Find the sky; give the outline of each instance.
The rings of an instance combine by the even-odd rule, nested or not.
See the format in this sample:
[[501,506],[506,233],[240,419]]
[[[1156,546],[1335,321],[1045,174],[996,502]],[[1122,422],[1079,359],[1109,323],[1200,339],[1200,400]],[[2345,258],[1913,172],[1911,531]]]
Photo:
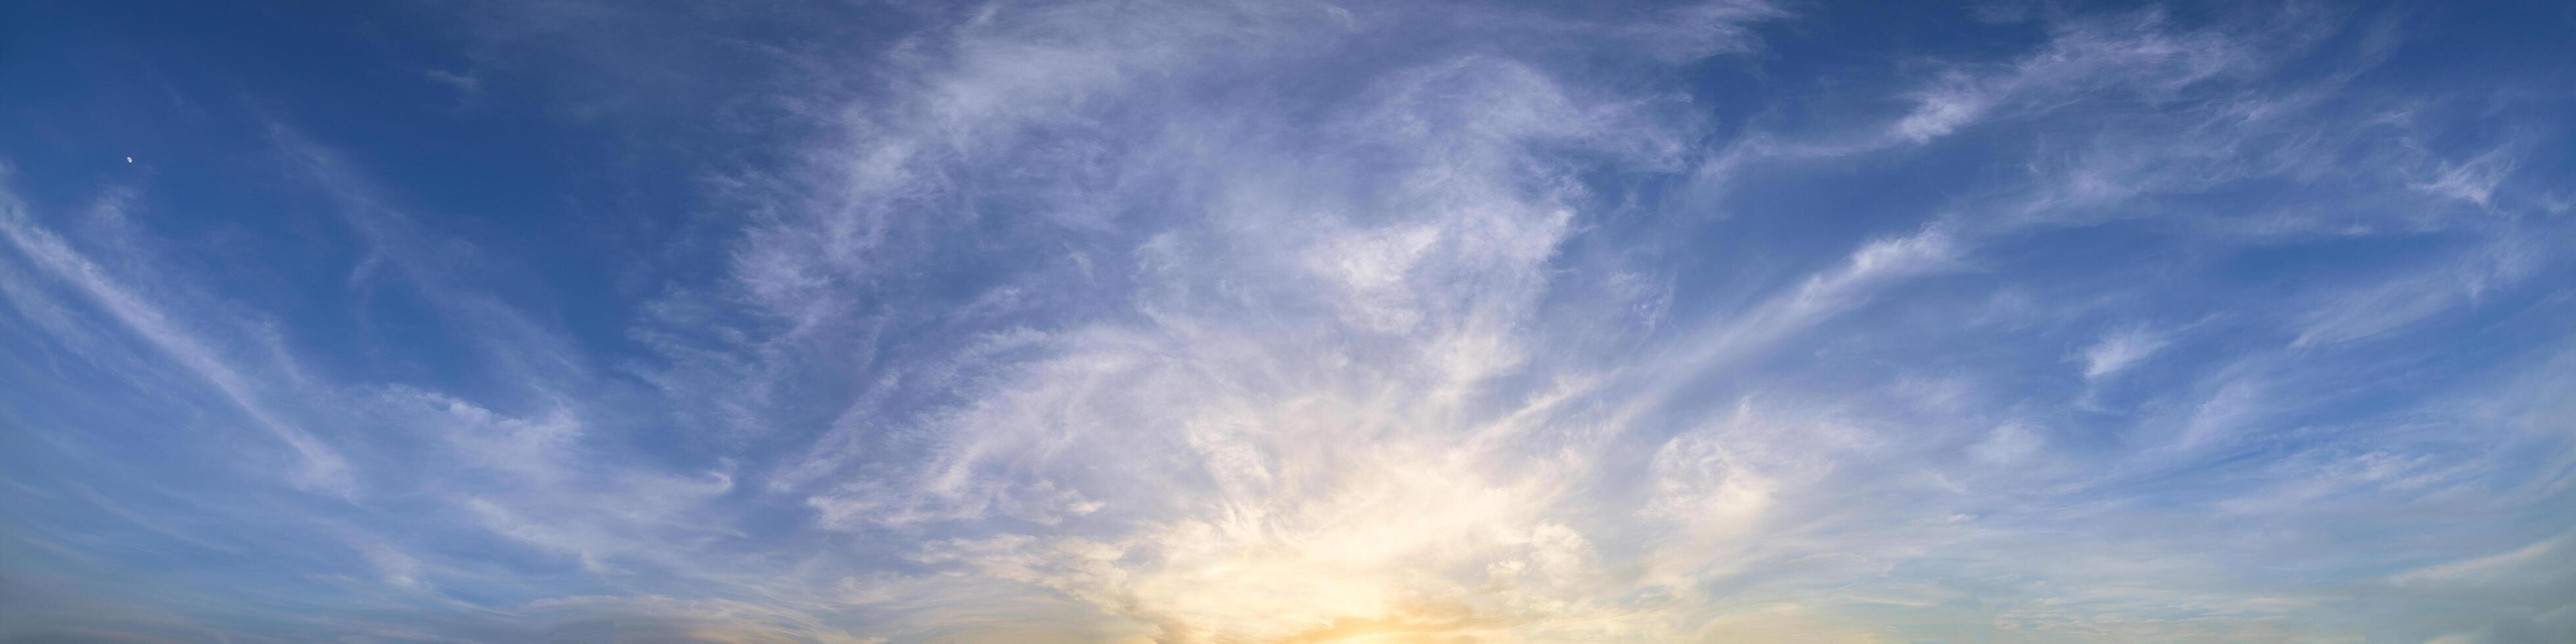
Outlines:
[[2576,39],[2576,5],[2560,2],[1337,2],[1302,0],[85,2],[0,2],[0,642],[687,643],[2393,642],[2451,644],[2576,641]]

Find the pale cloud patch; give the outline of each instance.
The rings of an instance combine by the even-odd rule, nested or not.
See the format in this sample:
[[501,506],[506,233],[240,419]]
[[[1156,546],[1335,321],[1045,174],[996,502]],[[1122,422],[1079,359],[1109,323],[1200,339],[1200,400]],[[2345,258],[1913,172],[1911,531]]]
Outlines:
[[1970,454],[1979,462],[1991,465],[2005,465],[2027,458],[2045,447],[2043,436],[2035,429],[2025,424],[2016,422],[1997,426],[1987,437],[1970,448]]
[[2535,259],[2522,242],[2510,238],[2494,240],[2455,259],[2391,277],[2376,283],[2335,292],[2295,321],[2299,328],[2291,345],[2302,347],[2325,346],[2377,337],[2465,305],[2475,305],[2487,291],[2512,286],[2528,276]]
[[2519,160],[2509,149],[2500,147],[2459,163],[2442,162],[2430,181],[2413,184],[2418,189],[2473,203],[2481,207],[2490,206],[2495,191],[2516,169]]
[[2079,355],[2084,365],[2083,374],[2087,380],[2098,380],[2120,372],[2164,349],[2170,342],[2165,336],[2144,326],[2127,328],[2107,334]]
[[1925,86],[1906,95],[1915,107],[1889,127],[1889,134],[1898,140],[1921,143],[1945,136],[2002,108],[2048,111],[2090,91],[2130,92],[2157,99],[2229,73],[2242,72],[2260,60],[2257,50],[2238,41],[2238,36],[2214,29],[2176,28],[2159,9],[2124,15],[2079,18],[2051,23],[2049,44],[2043,49],[1994,71],[1944,70]]
[[280,416],[264,400],[259,381],[236,368],[233,358],[226,356],[188,327],[187,322],[153,303],[154,299],[135,290],[52,231],[38,225],[14,195],[0,194],[0,231],[28,261],[75,288],[115,320],[209,384],[260,428],[292,450],[299,464],[290,479],[300,486],[344,496],[357,494],[358,479],[347,459],[317,436]]

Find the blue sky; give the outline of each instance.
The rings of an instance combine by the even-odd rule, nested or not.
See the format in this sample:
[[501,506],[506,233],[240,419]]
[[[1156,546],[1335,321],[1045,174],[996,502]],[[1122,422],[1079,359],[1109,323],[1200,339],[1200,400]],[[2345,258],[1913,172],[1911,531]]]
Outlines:
[[2563,3],[1664,3],[990,2],[390,2],[273,6],[33,1],[0,8],[0,642],[2557,642],[2576,638],[2576,87],[2576,10]]

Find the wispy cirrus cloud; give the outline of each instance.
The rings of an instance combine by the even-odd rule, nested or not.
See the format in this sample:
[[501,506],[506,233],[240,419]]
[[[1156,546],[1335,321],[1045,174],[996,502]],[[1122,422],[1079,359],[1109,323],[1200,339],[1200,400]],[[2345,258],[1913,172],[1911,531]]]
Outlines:
[[[2555,169],[2547,100],[2463,98],[2545,70],[2408,67],[2408,21],[2313,6],[1944,12],[1983,44],[1856,37],[1835,9],[1750,2],[1539,5],[1079,2],[654,9],[571,2],[460,6],[406,15],[451,29],[478,108],[440,118],[503,119],[531,141],[474,140],[487,171],[317,117],[309,96],[246,114],[266,192],[179,200],[148,180],[82,215],[44,186],[13,186],[0,207],[0,339],[14,356],[5,413],[18,472],[5,475],[0,593],[60,582],[35,611],[0,612],[0,635],[189,641],[1675,641],[2545,639],[2566,631],[2566,499],[2576,458],[2564,421],[2566,223],[2535,179]],[[190,268],[245,255],[276,267],[235,276]],[[203,466],[190,454],[259,454],[257,464]]]

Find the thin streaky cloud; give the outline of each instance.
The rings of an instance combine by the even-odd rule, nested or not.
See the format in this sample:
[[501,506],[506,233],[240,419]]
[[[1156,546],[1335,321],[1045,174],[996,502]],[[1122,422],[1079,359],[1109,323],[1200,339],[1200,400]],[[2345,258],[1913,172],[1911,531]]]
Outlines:
[[1470,4],[1126,0],[665,6],[538,0],[253,10],[198,3],[0,8],[26,35],[0,70],[0,389],[0,640],[183,642],[1536,642],[2251,641],[2508,643],[2576,640],[2576,334],[2576,239],[2564,177],[2568,15],[2522,6],[1995,3],[1864,8],[1744,0]]

